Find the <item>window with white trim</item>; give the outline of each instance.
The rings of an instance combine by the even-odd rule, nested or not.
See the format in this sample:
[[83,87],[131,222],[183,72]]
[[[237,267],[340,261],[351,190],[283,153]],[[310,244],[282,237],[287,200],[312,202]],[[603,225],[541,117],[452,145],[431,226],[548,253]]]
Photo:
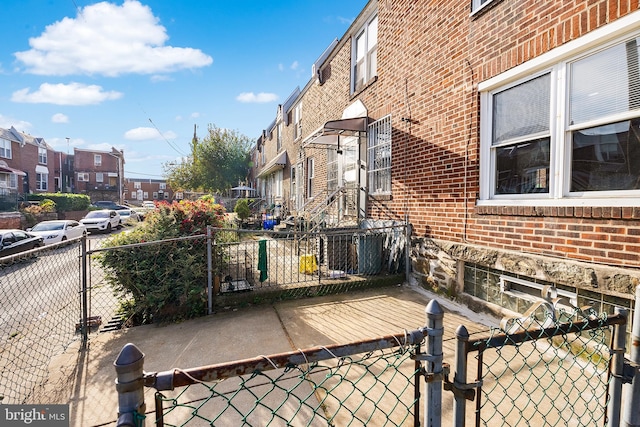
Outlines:
[[475,14],[476,13],[494,1],[498,1],[496,0],[471,0],[471,14]]
[[99,154],[94,154],[94,166],[101,166],[102,164],[102,156]]
[[134,189],[141,189],[141,182],[134,182]]
[[392,133],[391,116],[387,115],[368,126],[367,156],[368,162],[368,186],[370,194],[391,194],[391,167]]
[[165,192],[164,195],[164,199],[169,199],[169,194],[170,196],[169,192]]
[[352,51],[351,70],[352,78],[351,91],[352,93],[360,90],[372,79],[377,75],[377,46],[378,24],[378,17],[375,13],[360,30],[356,34],[352,41]]
[[284,123],[280,122],[277,124],[276,131],[276,141],[277,153],[278,151],[279,153],[282,148],[282,142],[283,124]]
[[158,199],[158,192],[153,192],[153,199]]
[[46,147],[38,147],[38,162],[41,164],[47,164],[47,151]]
[[96,174],[96,182],[102,183],[104,180],[104,174],[99,172],[97,173]]
[[627,38],[554,64],[543,70],[502,87],[482,93],[481,154],[481,200],[513,200],[532,199],[569,200],[628,197],[637,199],[640,194],[640,116],[640,38]]
[[302,101],[295,106],[293,110],[294,140],[301,138],[302,134]]
[[148,192],[143,192],[143,197],[145,200],[149,198],[149,196]]
[[159,183],[159,189],[164,190],[167,188],[166,185],[166,183]]
[[89,182],[89,173],[79,172],[77,175],[77,181],[80,182]]
[[48,189],[48,174],[42,173],[36,173],[36,190],[45,191]]
[[315,159],[312,157],[307,159],[307,197],[310,198],[314,196],[314,190],[313,192],[315,173]]
[[16,189],[17,187],[17,175],[12,173],[0,173],[0,188],[3,188],[8,189],[6,188]]
[[0,157],[10,159],[12,158],[11,141],[3,138],[0,138]]
[[131,192],[131,195],[130,196],[132,200],[136,200],[137,196],[137,193],[135,192]]

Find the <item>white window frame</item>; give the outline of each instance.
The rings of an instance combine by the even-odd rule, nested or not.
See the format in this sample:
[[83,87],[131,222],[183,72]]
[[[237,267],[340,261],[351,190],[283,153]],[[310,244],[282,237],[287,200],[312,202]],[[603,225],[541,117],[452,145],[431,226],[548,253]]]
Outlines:
[[[377,50],[378,44],[377,40],[378,26],[378,16],[377,11],[369,17],[363,26],[355,34],[352,38],[351,67],[351,93],[355,93],[365,87],[377,74]],[[362,82],[357,81],[358,63],[358,47],[357,49],[358,40],[363,37],[364,50],[361,67],[365,70]],[[369,40],[372,34],[369,30],[375,28],[376,40]],[[375,70],[370,69],[375,65]]]
[[38,162],[41,164],[47,164],[47,151],[46,147],[38,147]]
[[36,190],[41,191],[47,191],[48,189],[48,174],[42,173],[36,173]]
[[164,192],[164,199],[169,199],[169,192]]
[[159,183],[159,189],[163,190],[166,189],[166,183]]
[[134,182],[134,189],[141,189],[141,182]]
[[101,183],[104,182],[104,174],[100,172],[97,172],[96,175],[96,181],[97,183]]
[[0,157],[8,159],[11,159],[12,157],[11,141],[3,138],[0,138]]
[[[376,195],[390,195],[392,192],[392,181],[391,177],[392,169],[392,119],[390,114],[368,125],[367,154],[368,184],[369,194]],[[383,181],[378,188],[374,188],[374,183]]]
[[[570,64],[598,51],[608,48],[634,37],[640,37],[640,33],[637,29],[640,24],[640,13],[633,13],[591,32],[584,36],[563,45],[506,72],[480,83],[478,87],[480,94],[480,196],[477,202],[478,206],[513,206],[534,204],[538,206],[640,206],[640,190],[596,191],[577,193],[569,193],[571,141],[571,130],[568,122],[569,70]],[[495,195],[495,157],[491,152],[492,132],[492,95],[505,89],[530,80],[547,72],[551,73],[551,96],[550,119],[551,156],[550,161],[549,193],[537,194],[523,194]],[[609,117],[602,123],[589,123],[590,127],[639,116],[636,110],[621,115],[615,118]]]
[[471,0],[471,15],[473,15],[477,13],[492,3],[497,1],[499,0]]
[[294,140],[299,140],[302,136],[302,101],[300,101],[294,108],[293,110]]
[[154,200],[158,199],[158,192],[153,191],[155,192],[152,193],[153,197]]
[[279,153],[280,152],[282,148],[283,132],[283,122],[279,122],[276,127],[276,146],[277,150],[275,150]]
[[78,172],[77,177],[77,181],[80,182],[89,182],[89,173],[83,172]]
[[136,200],[137,198],[137,194],[134,190],[133,193],[132,191],[130,197],[132,200]]
[[94,154],[94,166],[102,166],[102,155],[98,154]]
[[143,199],[146,200],[149,198],[149,193],[145,191],[144,193],[143,191]]
[[310,156],[307,160],[307,198],[313,198],[314,194],[313,192],[314,188],[315,168],[315,158]]

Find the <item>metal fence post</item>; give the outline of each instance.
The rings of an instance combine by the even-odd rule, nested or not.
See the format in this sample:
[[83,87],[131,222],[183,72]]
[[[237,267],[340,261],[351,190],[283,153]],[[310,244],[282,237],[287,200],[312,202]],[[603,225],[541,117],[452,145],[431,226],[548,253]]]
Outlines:
[[626,427],[636,427],[640,426],[640,411],[637,410],[640,406],[640,372],[637,367],[640,366],[640,286],[636,286],[634,310],[630,350],[630,362],[636,366],[633,369],[636,371],[631,383],[624,385],[624,409],[622,425]]
[[144,377],[143,373],[144,359],[144,355],[133,343],[128,343],[123,347],[114,364],[117,376],[116,381],[116,388],[118,395],[118,418],[116,427],[143,427],[146,407],[144,400]]
[[207,281],[208,303],[208,313],[210,316],[213,312],[213,274],[212,251],[212,233],[211,226],[207,225],[206,233],[207,243]]
[[[611,374],[610,402],[608,405],[608,411],[607,416],[608,420],[607,425],[611,427],[620,427],[620,418],[622,391],[624,370],[624,358],[626,339],[626,322],[623,324],[617,324],[614,326],[612,347]],[[615,313],[622,316],[627,317],[629,313],[624,308],[615,307]]]
[[428,304],[425,310],[427,321],[427,328],[428,336],[426,345],[425,366],[426,393],[425,394],[425,425],[431,427],[441,427],[442,405],[442,396],[443,368],[442,364],[443,358],[442,348],[443,340],[443,321],[444,313],[439,303],[435,300],[431,300]]
[[[454,387],[457,387],[463,384],[466,384],[467,376],[467,353],[466,349],[469,341],[469,333],[465,326],[461,325],[456,330],[457,345],[456,348],[456,363],[454,379]],[[465,427],[466,399],[462,393],[454,393],[454,402],[453,425],[456,427]]]
[[81,238],[81,319],[80,323],[81,325],[82,347],[86,348],[88,341],[88,271],[87,271],[90,265],[87,253],[87,237],[86,235]]

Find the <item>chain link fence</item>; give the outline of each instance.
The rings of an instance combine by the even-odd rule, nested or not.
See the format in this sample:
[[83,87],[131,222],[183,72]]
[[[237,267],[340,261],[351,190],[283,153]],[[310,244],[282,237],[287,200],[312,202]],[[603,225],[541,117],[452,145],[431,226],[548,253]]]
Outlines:
[[62,353],[75,341],[82,338],[79,332],[81,312],[81,240],[43,247],[0,259],[0,330],[2,339],[0,357],[2,376],[0,383],[0,396],[3,404],[22,404],[48,402],[52,401],[52,395],[45,395],[44,384],[48,377],[48,366],[52,358]]
[[[590,310],[586,312],[579,309],[541,310],[534,307],[529,315],[504,321],[501,330],[495,330],[492,337],[470,341],[466,349],[476,359],[475,373],[479,387],[475,408],[476,422],[485,425],[607,425],[608,405],[621,402],[611,402],[612,361],[614,353],[619,352],[612,341],[612,325],[622,325],[619,329],[624,342],[625,317],[604,314],[598,315]],[[619,414],[619,406],[613,412]]]
[[[145,385],[156,389],[154,410],[147,413],[147,417],[155,416],[154,425],[161,426],[217,425],[222,426],[257,425],[263,426],[288,425],[325,426],[392,426],[419,425],[421,364],[415,360],[421,349],[427,330],[420,330],[341,345],[321,347],[221,364],[215,366],[146,374],[143,381]],[[145,414],[137,413],[123,413],[118,425],[126,425],[127,419],[138,423]],[[130,343],[121,353],[118,360],[129,360],[139,351]],[[122,365],[123,372],[129,369]]]

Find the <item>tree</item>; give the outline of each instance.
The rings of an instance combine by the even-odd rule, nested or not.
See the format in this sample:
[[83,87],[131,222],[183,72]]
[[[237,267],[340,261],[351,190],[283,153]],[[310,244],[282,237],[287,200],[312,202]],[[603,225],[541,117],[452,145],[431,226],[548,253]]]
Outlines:
[[249,151],[251,146],[251,139],[233,130],[223,129],[210,124],[208,128],[208,134],[200,141],[195,135],[191,143],[191,155],[177,165],[168,163],[164,165],[165,173],[168,182],[171,187],[177,189],[185,189],[220,192],[229,188],[245,178],[250,165]]

